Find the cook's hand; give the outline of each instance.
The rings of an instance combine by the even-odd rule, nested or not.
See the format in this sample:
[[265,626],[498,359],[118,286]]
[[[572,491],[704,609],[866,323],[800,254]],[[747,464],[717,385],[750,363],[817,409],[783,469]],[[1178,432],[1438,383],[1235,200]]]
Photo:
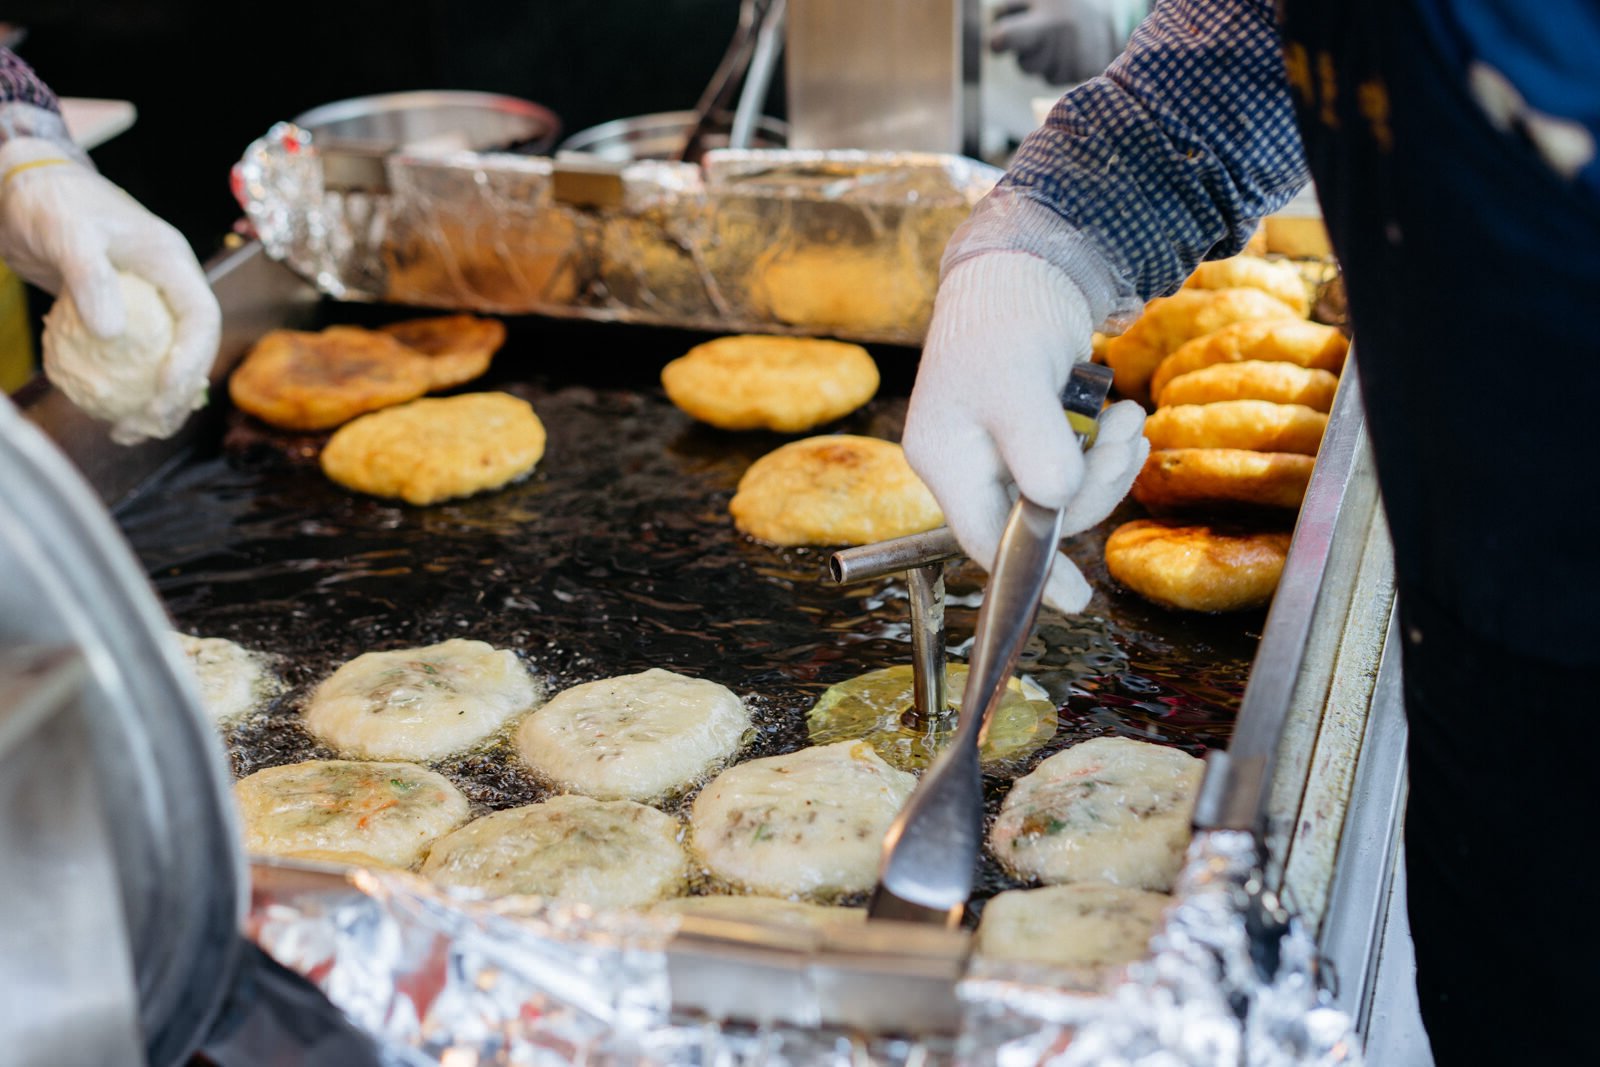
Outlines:
[[127,318],[116,271],[139,275],[160,291],[173,315],[175,324],[173,347],[160,372],[157,404],[188,405],[197,384],[207,377],[219,346],[221,319],[219,306],[191,249],[180,233],[89,167],[69,158],[60,145],[45,139],[24,136],[0,145],[0,256],[18,275],[51,293],[70,295],[89,331],[103,340],[122,334]]
[[[1073,363],[1089,356],[1092,325],[1086,300],[1063,272],[1041,259],[1024,253],[989,252],[957,264],[941,284],[908,411],[903,443],[909,462],[940,502],[947,523],[965,552],[988,570],[994,559],[1015,488],[1043,507],[1064,508],[1063,536],[1078,533],[1102,522],[1125,496],[1148,454],[1143,409],[1131,401],[1118,402],[1102,414],[1099,434],[1086,456],[1079,448],[1059,399]],[[1073,562],[1059,554],[1047,582],[1046,601],[1062,612],[1075,613],[1086,607],[1092,591]]]
[[1126,6],[1126,0],[1009,0],[998,6],[988,42],[993,52],[1014,52],[1021,69],[1056,85],[1074,83],[1100,74],[1121,51],[1123,40],[1119,24],[1119,6]]

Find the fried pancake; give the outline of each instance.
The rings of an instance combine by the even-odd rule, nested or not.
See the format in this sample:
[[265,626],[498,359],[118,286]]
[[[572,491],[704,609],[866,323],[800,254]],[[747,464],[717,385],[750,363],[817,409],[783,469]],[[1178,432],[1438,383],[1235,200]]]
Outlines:
[[408,347],[428,356],[432,383],[429,391],[438,391],[467,383],[487,372],[494,355],[504,343],[506,333],[504,325],[498,320],[463,314],[403,321],[382,326],[379,331],[395,338]]
[[976,934],[975,953],[984,959],[1032,961],[1102,972],[1144,957],[1163,911],[1173,903],[1170,895],[1092,882],[1000,892],[985,905]]
[[1144,432],[1152,450],[1205,448],[1210,449],[1241,449],[1314,455],[1319,447],[1328,416],[1304,406],[1257,400],[1234,400],[1207,404],[1160,407],[1146,419]]
[[492,812],[441,838],[430,849],[421,873],[440,885],[475,889],[487,895],[530,894],[585,903],[598,908],[640,907],[683,893],[689,872],[679,821],[661,811],[629,800],[601,801],[578,795],[558,795],[538,803]]
[[1190,819],[1204,767],[1202,760],[1172,747],[1120,737],[1099,737],[1080,742],[1047,758],[1014,783],[988,833],[988,849],[1006,870],[1020,878],[1050,884],[1092,882],[1164,892],[1171,890],[1190,838]]
[[359,492],[400,499],[422,506],[503,486],[530,473],[543,454],[547,435],[529,403],[505,393],[491,392],[421,400],[359,418],[332,434],[319,459],[324,473],[335,482]]
[[306,730],[341,754],[368,759],[435,760],[472,748],[543,701],[544,688],[515,653],[475,640],[456,638],[428,646],[364,653],[342,664],[316,687],[306,702],[303,719]]
[[728,507],[738,529],[760,540],[781,545],[860,545],[930,529],[943,522],[937,502],[906,461],[900,445],[879,439],[852,435],[823,435],[792,442],[757,460],[745,473]]
[[1336,374],[1341,370],[1350,344],[1337,328],[1301,319],[1291,320],[1283,319],[1234,323],[1188,341],[1177,348],[1155,368],[1150,383],[1152,395],[1161,396],[1167,384],[1177,377],[1214,364],[1248,361],[1288,362],[1299,366],[1324,370]]
[[1270,260],[1250,255],[1239,255],[1233,257],[1201,263],[1185,282],[1183,287],[1210,290],[1240,287],[1258,289],[1287,304],[1303,317],[1310,312],[1310,294],[1302,274],[1295,264],[1287,260]]
[[432,385],[429,358],[387,335],[359,328],[334,326],[317,333],[276,329],[261,337],[229,379],[229,394],[237,407],[274,426],[292,430],[321,430],[338,426],[355,417],[422,396]]
[[1207,524],[1187,525],[1149,520],[1135,520],[1116,528],[1106,542],[1106,564],[1112,577],[1146,599],[1169,608],[1206,612],[1229,612],[1260,608],[1270,602],[1282,572],[1291,539],[1290,533],[1229,531]]
[[1216,290],[1182,289],[1170,296],[1151,300],[1141,315],[1125,332],[1106,341],[1105,362],[1113,369],[1116,388],[1124,395],[1138,400],[1148,400],[1151,377],[1161,362],[1186,342],[1240,321],[1267,319],[1299,319],[1293,307],[1256,288],[1229,288]]
[[843,416],[870,400],[879,386],[878,368],[865,349],[857,345],[820,339],[737,334],[700,344],[662,368],[661,382],[672,403],[696,419],[727,430],[767,429],[786,433],[801,432]]
[[1300,506],[1315,461],[1311,455],[1261,452],[1238,449],[1185,448],[1152,451],[1132,486],[1131,495],[1149,510],[1157,512],[1209,505],[1228,504],[1295,509]]
[[334,760],[314,760],[262,769],[235,783],[234,792],[243,823],[244,847],[252,854],[303,856],[326,861],[330,852],[375,860],[380,864],[402,868],[415,864],[433,841],[467,822],[470,807],[465,796],[444,776],[411,763]]
[[829,901],[841,894],[870,890],[876,875],[883,837],[916,784],[915,775],[889,767],[866,742],[845,741],[745,762],[722,772],[698,794],[691,808],[691,847],[707,871],[720,881],[758,894]]
[[1303,367],[1293,363],[1247,360],[1234,363],[1218,363],[1171,378],[1155,396],[1157,405],[1207,404],[1226,401],[1251,399],[1290,404],[1299,404],[1320,412],[1329,412],[1338,384],[1338,376],[1326,370]]

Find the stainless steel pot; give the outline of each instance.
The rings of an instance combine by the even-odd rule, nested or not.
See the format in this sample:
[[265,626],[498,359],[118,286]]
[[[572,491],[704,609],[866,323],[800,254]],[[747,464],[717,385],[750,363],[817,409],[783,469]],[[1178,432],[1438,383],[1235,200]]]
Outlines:
[[511,150],[531,154],[545,154],[554,145],[561,132],[561,121],[552,111],[536,103],[514,97],[480,92],[432,90],[390,93],[353,98],[321,105],[295,117],[295,124],[310,131],[320,146],[384,153],[416,146],[438,146],[477,151]]
[[[560,144],[558,151],[580,153],[615,162],[672,159],[697,120],[695,112],[686,110],[651,114],[614,120],[591,127],[572,135]],[[784,148],[787,143],[788,130],[786,124],[775,118],[761,116],[753,132],[751,148]],[[717,132],[708,133],[703,140],[703,149],[726,148],[732,115],[715,115]]]

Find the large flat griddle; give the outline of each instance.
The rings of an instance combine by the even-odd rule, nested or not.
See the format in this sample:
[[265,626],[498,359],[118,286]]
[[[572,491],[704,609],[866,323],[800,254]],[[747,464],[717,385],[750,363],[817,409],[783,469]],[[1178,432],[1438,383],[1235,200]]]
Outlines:
[[[841,587],[826,579],[828,548],[779,548],[755,542],[734,529],[726,505],[747,465],[793,437],[712,430],[673,408],[658,386],[659,367],[709,335],[637,326],[514,318],[490,375],[463,390],[503,389],[530,400],[548,429],[548,451],[530,479],[497,492],[425,509],[355,494],[324,479],[301,440],[264,427],[238,412],[216,412],[209,432],[116,512],[178,628],[276,654],[290,687],[265,713],[227,730],[235,772],[335,754],[302,730],[298,713],[310,688],[356,654],[468,636],[519,652],[554,692],[591,679],[661,667],[714,680],[751,699],[759,732],[741,760],[806,746],[805,714],[829,685],[911,659],[904,583],[897,578]],[[1113,734],[1170,744],[1198,755],[1227,744],[1256,647],[1263,613],[1214,617],[1168,613],[1118,588],[1105,574],[1102,543],[1110,528],[1141,513],[1130,503],[1109,522],[1066,546],[1098,590],[1088,612],[1072,619],[1046,611],[1020,667],[1045,688],[1060,711],[1057,733],[1044,747],[989,774],[985,789],[992,814],[1013,780],[1050,754],[1088,737]],[[505,740],[437,764],[484,811],[531,802],[550,792],[525,772]],[[876,347],[885,386],[866,408],[817,430],[899,439],[916,356],[915,350]],[[972,634],[984,575],[968,562],[949,574],[948,629],[958,656]],[[427,313],[416,309],[328,303],[315,308],[312,325],[386,322]],[[985,858],[979,897],[1017,884]],[[664,805],[678,811],[693,794]]]

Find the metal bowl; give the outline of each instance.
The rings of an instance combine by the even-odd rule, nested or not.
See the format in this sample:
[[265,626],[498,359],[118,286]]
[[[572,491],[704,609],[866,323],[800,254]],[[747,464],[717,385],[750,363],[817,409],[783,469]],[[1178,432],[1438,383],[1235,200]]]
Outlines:
[[[559,151],[592,155],[608,161],[661,160],[672,158],[688,135],[695,118],[694,111],[674,111],[614,120],[579,131],[560,144]],[[757,122],[750,148],[781,148],[787,145],[788,127],[783,121],[763,115]],[[723,148],[727,143],[726,127],[731,123],[732,115],[717,115],[721,129],[706,136],[706,148]]]
[[295,124],[311,132],[320,145],[376,152],[423,146],[482,151],[516,151],[529,154],[547,154],[561,133],[561,120],[544,106],[515,97],[471,91],[411,91],[352,98],[318,106],[294,118]]

